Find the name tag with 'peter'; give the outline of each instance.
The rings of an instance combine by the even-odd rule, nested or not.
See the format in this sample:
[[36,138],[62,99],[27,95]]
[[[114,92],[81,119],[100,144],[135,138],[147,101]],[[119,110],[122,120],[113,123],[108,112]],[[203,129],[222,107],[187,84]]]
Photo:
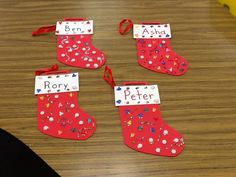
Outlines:
[[118,106],[137,105],[156,104],[160,104],[160,99],[158,87],[157,85],[131,85],[127,86],[116,86],[114,87],[115,99],[115,105]]

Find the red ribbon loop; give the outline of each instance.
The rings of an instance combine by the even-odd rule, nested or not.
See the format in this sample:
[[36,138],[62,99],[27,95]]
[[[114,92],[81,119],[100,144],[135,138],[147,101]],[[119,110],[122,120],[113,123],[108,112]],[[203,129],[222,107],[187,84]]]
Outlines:
[[51,68],[42,68],[35,71],[35,75],[37,76],[38,75],[42,75],[42,74],[46,75],[57,74],[61,74],[70,73],[70,71],[68,70],[59,70],[58,71],[59,67],[57,64],[53,64]]
[[[128,32],[133,28],[133,24],[132,20],[128,19],[125,19],[121,20],[121,21],[119,25],[119,32],[122,36],[123,35]],[[128,23],[128,24],[123,31],[122,27],[127,21]]]
[[51,71],[57,71],[59,67],[58,66],[57,64],[53,64],[51,68],[41,68],[35,71],[35,75],[38,76],[36,75],[41,75],[41,74]]
[[52,26],[47,26],[41,27],[36,30],[32,32],[32,36],[36,36],[42,34],[54,31],[56,30],[56,25],[50,25]]
[[114,87],[115,86],[116,86],[115,82],[113,77],[112,70],[110,67],[106,66],[104,70],[103,80],[104,79],[113,89]]

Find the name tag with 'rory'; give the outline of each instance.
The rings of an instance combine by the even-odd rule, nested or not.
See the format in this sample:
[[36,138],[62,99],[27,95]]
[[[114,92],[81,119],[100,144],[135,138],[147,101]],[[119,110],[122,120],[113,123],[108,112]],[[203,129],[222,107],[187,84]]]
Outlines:
[[157,85],[134,85],[130,86],[116,86],[114,87],[115,99],[115,105],[118,106],[136,105],[155,104],[160,104],[160,99],[158,87]]
[[50,75],[36,76],[35,79],[35,92],[36,96],[38,94],[57,93],[66,92],[79,91],[79,73],[71,73],[67,74],[62,74]]

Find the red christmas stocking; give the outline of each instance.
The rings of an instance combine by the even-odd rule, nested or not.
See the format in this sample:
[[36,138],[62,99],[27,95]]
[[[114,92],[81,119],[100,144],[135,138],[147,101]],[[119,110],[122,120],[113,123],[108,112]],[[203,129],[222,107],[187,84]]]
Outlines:
[[57,36],[57,57],[60,62],[70,66],[80,67],[81,68],[96,69],[102,67],[106,60],[104,53],[95,47],[94,47],[92,43],[93,25],[93,21],[91,20],[86,21],[85,19],[74,18],[70,18],[63,21],[59,21],[55,27],[55,25],[51,26],[45,27],[40,28],[32,33],[33,36],[41,34],[47,32],[54,31]]
[[62,70],[58,71],[58,65],[54,65],[50,68],[39,69],[35,72],[36,76],[35,81],[35,94],[37,95],[38,103],[38,127],[41,132],[48,135],[55,137],[69,139],[84,140],[92,136],[96,129],[96,122],[94,118],[86,112],[81,109],[78,104],[78,92],[79,88],[78,81],[78,73],[71,73],[66,70]]
[[[120,116],[124,141],[127,146],[137,151],[150,154],[164,156],[176,156],[182,152],[184,148],[183,136],[163,121],[160,111],[160,103],[158,90],[157,85],[149,85],[145,82],[130,82],[122,84],[123,86],[114,86],[115,100],[116,106],[119,106]],[[111,71],[107,66],[105,73],[106,75],[108,72],[109,78],[104,74],[104,79],[113,87],[115,84],[114,80],[112,81]]]
[[[143,67],[156,72],[173,75],[183,75],[187,71],[188,67],[188,62],[181,56],[176,53],[171,49],[170,42],[171,35],[170,30],[170,24],[160,24],[159,22],[149,23],[145,22],[141,24],[134,25],[132,21],[128,19],[125,19],[120,22],[120,34],[124,35],[128,31],[133,28],[134,30],[133,35],[136,40],[138,60],[138,63]],[[128,22],[129,24],[123,31],[122,27],[125,22]]]

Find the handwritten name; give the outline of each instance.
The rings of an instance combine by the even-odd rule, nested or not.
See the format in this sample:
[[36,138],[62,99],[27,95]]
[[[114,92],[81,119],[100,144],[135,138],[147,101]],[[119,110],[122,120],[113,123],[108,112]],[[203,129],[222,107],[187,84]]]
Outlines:
[[69,31],[76,32],[80,32],[83,30],[81,28],[77,28],[73,27],[73,28],[69,26],[71,25],[65,25],[65,32],[71,32]]
[[129,98],[133,100],[143,100],[141,99],[147,100],[152,99],[154,95],[152,94],[140,93],[139,90],[136,90],[136,93],[132,93],[128,90],[125,90],[124,92],[125,100],[129,99]]
[[155,28],[154,28],[150,30],[149,30],[146,28],[145,27],[142,33],[142,35],[148,34],[151,35],[156,35],[154,34],[158,35],[162,35],[166,34],[166,31],[164,30],[161,31]]
[[67,90],[68,86],[68,82],[67,84],[52,84],[48,81],[44,81],[44,89],[62,89]]

